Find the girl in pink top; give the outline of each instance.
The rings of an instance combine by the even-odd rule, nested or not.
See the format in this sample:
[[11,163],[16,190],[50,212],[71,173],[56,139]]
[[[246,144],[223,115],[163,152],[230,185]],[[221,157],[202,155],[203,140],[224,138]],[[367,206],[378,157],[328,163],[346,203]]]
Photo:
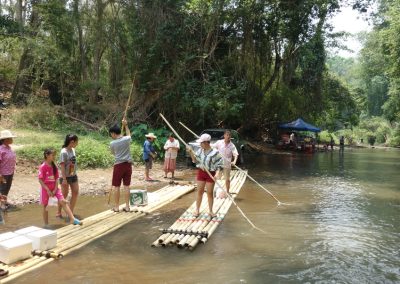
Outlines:
[[51,149],[46,149],[44,152],[44,161],[39,168],[39,182],[42,188],[41,189],[40,202],[43,206],[43,216],[44,222],[47,227],[48,223],[48,212],[47,208],[50,197],[56,197],[59,205],[63,207],[64,211],[66,212],[70,219],[72,224],[77,225],[82,225],[81,221],[75,218],[70,208],[67,201],[65,200],[61,191],[58,187],[58,179],[59,177],[58,170],[54,162],[55,156],[55,150]]

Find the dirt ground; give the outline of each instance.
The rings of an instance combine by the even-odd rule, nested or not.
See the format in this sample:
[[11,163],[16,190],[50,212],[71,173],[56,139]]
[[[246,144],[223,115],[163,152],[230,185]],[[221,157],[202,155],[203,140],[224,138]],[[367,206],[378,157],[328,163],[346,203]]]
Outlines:
[[[39,199],[40,187],[35,166],[23,161],[18,161],[17,164],[12,186],[8,196],[9,203],[20,205],[31,203],[38,203]],[[104,195],[108,193],[111,184],[112,168],[108,168],[104,169],[101,168],[97,169],[78,170],[78,175],[80,190],[80,195]],[[131,188],[142,189],[150,186],[163,187],[171,181],[171,173],[168,174],[168,179],[164,178],[163,164],[159,163],[155,163],[149,175],[155,180],[152,182],[148,182],[144,181],[144,165],[134,165],[133,170]],[[182,163],[178,163],[176,172],[175,173],[175,181],[178,183],[188,179],[193,180],[194,176],[193,169],[189,169]]]

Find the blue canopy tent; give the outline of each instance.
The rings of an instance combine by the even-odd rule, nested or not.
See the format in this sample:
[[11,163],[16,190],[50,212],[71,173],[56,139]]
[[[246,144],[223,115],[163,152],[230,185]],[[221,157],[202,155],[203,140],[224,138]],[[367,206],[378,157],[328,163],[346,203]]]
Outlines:
[[279,125],[279,128],[282,129],[292,130],[297,131],[305,131],[316,132],[316,133],[321,131],[321,129],[317,127],[305,122],[300,118],[296,120],[291,122]]

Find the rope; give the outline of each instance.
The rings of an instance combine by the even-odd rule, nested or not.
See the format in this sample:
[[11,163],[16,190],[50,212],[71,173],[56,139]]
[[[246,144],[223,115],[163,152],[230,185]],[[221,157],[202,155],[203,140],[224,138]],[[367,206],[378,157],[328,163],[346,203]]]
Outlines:
[[[254,225],[254,224],[245,214],[236,203],[234,200],[218,182],[218,181],[214,179],[214,178],[208,170],[204,167],[203,167],[207,173],[214,181],[217,186],[224,191],[226,195],[235,206],[240,213],[253,228],[261,232],[266,234],[266,232]],[[162,118],[175,135],[187,148],[191,149],[187,143],[183,140],[171,125],[164,116],[160,113],[161,118]]]

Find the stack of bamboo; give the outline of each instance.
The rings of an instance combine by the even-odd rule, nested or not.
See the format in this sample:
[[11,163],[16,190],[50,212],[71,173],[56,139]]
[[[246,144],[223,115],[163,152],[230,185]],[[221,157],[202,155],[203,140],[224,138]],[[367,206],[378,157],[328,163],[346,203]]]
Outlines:
[[[131,212],[124,212],[118,213],[108,210],[89,217],[82,220],[83,226],[73,225],[69,225],[57,230],[57,246],[50,252],[42,251],[34,251],[32,257],[24,261],[11,265],[0,264],[0,268],[9,271],[8,276],[4,277],[0,282],[4,283],[14,279],[30,271],[38,268],[79,248],[100,237],[114,231],[133,220],[154,211],[163,206],[194,190],[195,185],[169,185],[153,193],[158,199],[145,206],[131,208]],[[121,204],[120,211],[125,206]]]
[[[217,216],[211,219],[207,214],[208,208],[207,195],[204,193],[199,217],[196,218],[192,215],[195,210],[195,202],[167,229],[162,230],[163,234],[151,245],[154,247],[161,247],[176,245],[180,248],[187,248],[192,250],[196,247],[198,243],[205,243],[214,232],[227,213],[233,201],[229,198],[215,198],[213,209]],[[245,181],[247,172],[245,171],[231,171],[231,183],[230,192],[233,199],[236,197]],[[220,185],[225,191],[225,182],[220,179],[214,189],[215,191]]]

